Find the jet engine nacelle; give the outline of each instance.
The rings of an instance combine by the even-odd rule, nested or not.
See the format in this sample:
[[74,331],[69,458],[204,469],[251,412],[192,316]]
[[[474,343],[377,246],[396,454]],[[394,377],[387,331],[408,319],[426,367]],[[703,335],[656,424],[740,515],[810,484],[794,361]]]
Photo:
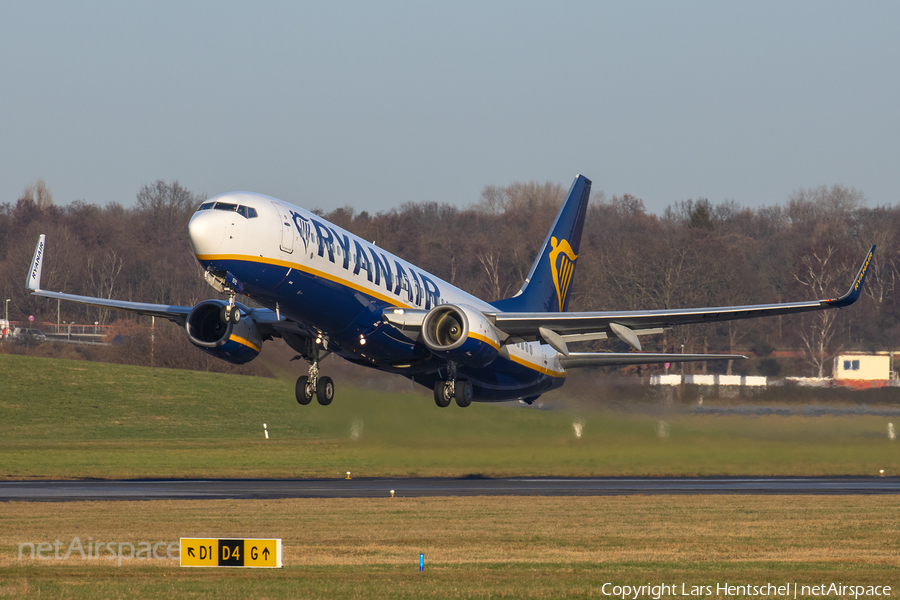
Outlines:
[[425,345],[437,356],[462,365],[474,367],[483,367],[491,363],[499,354],[500,343],[492,326],[482,313],[469,307],[447,304],[438,306],[429,311],[422,321],[422,334]]
[[[262,337],[252,317],[242,315],[239,323],[223,322],[223,309],[228,303],[220,300],[208,300],[195,305],[188,315],[185,325],[187,335],[191,343],[213,356],[234,364],[244,364],[257,357],[261,349]],[[236,305],[234,310],[246,311],[245,307]]]

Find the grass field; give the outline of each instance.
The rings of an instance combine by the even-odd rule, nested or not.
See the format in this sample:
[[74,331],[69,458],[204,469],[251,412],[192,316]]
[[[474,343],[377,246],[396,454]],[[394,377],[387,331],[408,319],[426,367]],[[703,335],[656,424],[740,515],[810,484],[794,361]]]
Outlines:
[[[897,445],[887,437],[888,418],[880,416],[775,416],[755,417],[690,415],[663,405],[647,405],[648,411],[625,412],[607,409],[601,399],[571,402],[562,394],[549,395],[542,411],[515,403],[438,409],[428,394],[384,392],[339,386],[333,406],[299,406],[293,399],[293,379],[250,377],[5,355],[0,355],[0,478],[281,477],[337,477],[349,470],[358,476],[663,475],[729,474],[750,475],[867,475],[900,473]],[[267,423],[270,439],[264,439],[263,423]],[[581,438],[575,436],[575,424],[581,428]]]
[[[843,583],[847,585],[889,585],[900,590],[900,517],[896,500],[890,497],[799,497],[735,496],[655,497],[505,498],[432,498],[410,499],[96,502],[67,503],[64,510],[54,503],[11,503],[4,505],[0,531],[0,597],[135,598],[604,598],[602,584],[670,584],[691,586]],[[172,542],[181,537],[281,537],[285,543],[283,570],[184,569],[174,560],[124,560],[120,568],[109,558],[83,559],[74,552],[69,560],[17,559],[18,543],[62,542],[61,557],[76,535],[82,542]],[[426,555],[426,570],[418,573],[419,552]]]

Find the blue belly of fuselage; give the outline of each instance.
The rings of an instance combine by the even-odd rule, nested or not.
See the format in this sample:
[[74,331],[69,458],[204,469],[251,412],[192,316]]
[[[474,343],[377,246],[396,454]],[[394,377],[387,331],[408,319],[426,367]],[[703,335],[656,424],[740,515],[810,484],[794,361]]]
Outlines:
[[[244,286],[243,294],[270,309],[278,309],[281,314],[327,336],[329,350],[355,363],[406,376],[431,389],[436,382],[448,377],[446,361],[434,357],[424,345],[415,343],[382,319],[383,311],[395,306],[349,286],[287,266],[234,258],[201,260],[203,267],[215,271],[228,271],[238,278]],[[475,401],[503,401],[539,395],[563,385],[564,377],[550,375],[501,356],[485,367],[476,370],[460,365],[457,377],[472,382]]]

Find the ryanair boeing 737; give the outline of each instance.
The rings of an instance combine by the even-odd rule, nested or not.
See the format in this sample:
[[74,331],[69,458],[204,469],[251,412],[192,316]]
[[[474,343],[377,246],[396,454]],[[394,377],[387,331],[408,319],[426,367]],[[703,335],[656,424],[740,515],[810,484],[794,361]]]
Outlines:
[[[330,223],[308,211],[264,195],[239,192],[220,195],[203,202],[188,224],[191,246],[209,284],[228,299],[210,299],[193,306],[172,306],[103,299],[42,290],[40,286],[45,236],[40,236],[26,285],[35,295],[164,318],[183,326],[190,342],[213,356],[239,365],[257,357],[264,341],[280,337],[309,364],[309,371],[296,381],[296,400],[305,406],[315,397],[321,405],[330,404],[335,393],[332,378],[319,374],[319,363],[331,352],[354,363],[405,376],[433,390],[437,406],[520,399],[529,404],[544,393],[564,385],[567,369],[586,366],[624,365],[745,358],[737,355],[642,353],[640,338],[679,325],[790,314],[845,307],[858,299],[875,246],[870,249],[849,291],[839,298],[787,303],[674,310],[649,310],[567,313],[568,292],[578,257],[591,183],[582,175],[577,176],[523,284],[516,296],[487,302],[469,294],[406,261]],[[569,343],[615,337],[629,344],[636,352],[572,352]],[[266,308],[251,308],[235,301],[239,293]]]

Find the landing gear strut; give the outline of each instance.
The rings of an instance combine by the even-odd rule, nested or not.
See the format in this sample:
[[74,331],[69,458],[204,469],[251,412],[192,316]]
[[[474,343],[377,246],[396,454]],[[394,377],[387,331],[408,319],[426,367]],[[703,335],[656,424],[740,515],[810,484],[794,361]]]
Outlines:
[[332,378],[325,376],[319,376],[318,362],[326,357],[331,352],[326,352],[320,357],[319,349],[315,342],[310,341],[308,359],[310,363],[308,375],[299,377],[295,386],[295,395],[298,403],[302,405],[308,405],[315,396],[319,404],[324,406],[331,404],[334,397],[334,384]]
[[227,288],[229,295],[229,300],[227,306],[222,307],[220,318],[223,323],[227,323],[230,321],[236,325],[241,319],[240,310],[235,308],[235,301],[236,293],[232,288]]

